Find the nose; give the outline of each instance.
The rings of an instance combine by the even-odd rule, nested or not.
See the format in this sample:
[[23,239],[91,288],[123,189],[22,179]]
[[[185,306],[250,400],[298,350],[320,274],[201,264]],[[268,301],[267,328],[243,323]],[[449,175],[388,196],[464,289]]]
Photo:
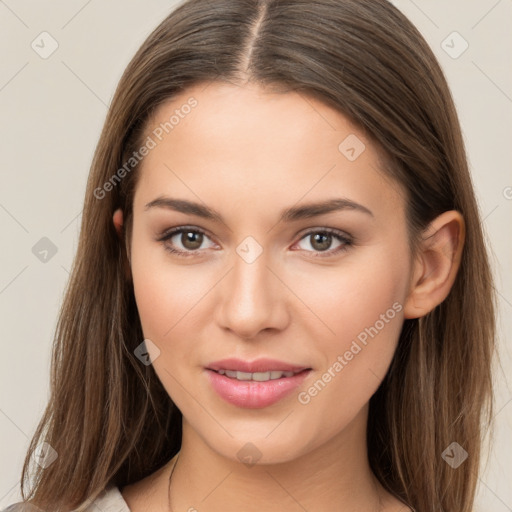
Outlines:
[[235,254],[234,264],[231,270],[222,281],[222,285],[219,289],[219,301],[216,311],[218,325],[222,328],[230,331],[240,338],[247,340],[253,340],[262,331],[277,331],[285,329],[289,322],[288,300],[286,288],[278,277],[275,269],[271,269],[264,251],[256,261],[249,263]]

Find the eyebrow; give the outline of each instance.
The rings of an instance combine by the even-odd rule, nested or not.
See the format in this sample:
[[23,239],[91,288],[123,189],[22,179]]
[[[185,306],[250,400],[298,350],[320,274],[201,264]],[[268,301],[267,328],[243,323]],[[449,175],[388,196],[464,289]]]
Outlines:
[[[280,215],[279,222],[288,222],[311,218],[325,214],[337,211],[349,210],[361,212],[373,217],[373,213],[366,207],[349,199],[343,198],[337,198],[324,201],[291,207],[282,211]],[[164,208],[187,214],[191,214],[202,218],[225,223],[222,217],[219,213],[203,204],[187,200],[171,198],[165,196],[161,196],[145,205],[145,210],[153,208]]]

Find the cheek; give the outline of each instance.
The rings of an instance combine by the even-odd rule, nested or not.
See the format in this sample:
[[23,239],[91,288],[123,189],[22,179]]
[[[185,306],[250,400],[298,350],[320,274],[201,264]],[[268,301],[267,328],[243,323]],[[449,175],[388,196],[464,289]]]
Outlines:
[[[184,390],[191,387],[185,385],[190,379],[198,376],[201,368],[196,364],[200,358],[198,341],[201,337],[202,324],[199,318],[202,302],[208,291],[214,284],[207,274],[198,275],[198,267],[177,267],[169,263],[169,257],[164,249],[154,249],[136,248],[132,255],[132,272],[136,302],[145,339],[151,340],[159,349],[159,355],[152,361],[155,372],[169,395],[180,410],[186,410],[191,396]],[[197,368],[191,367],[192,360]]]
[[376,246],[352,259],[347,258],[343,266],[315,276],[315,280],[304,278],[296,281],[305,283],[303,294],[307,291],[311,306],[331,330],[316,328],[316,349],[322,356],[322,364],[298,399],[311,416],[329,418],[324,424],[325,435],[334,434],[340,427],[349,423],[377,390],[389,367],[395,352],[403,322],[403,305],[408,277],[407,246],[396,245],[386,248]]
[[187,310],[192,308],[193,304],[199,300],[201,296],[205,294],[205,284],[191,282],[183,273],[174,271],[174,273],[162,272],[155,268],[152,273],[143,272],[136,277],[134,272],[134,280],[135,294],[138,308],[145,334],[150,334],[158,338],[166,337],[175,327],[180,318],[188,317]]
[[[395,320],[398,307],[392,307],[396,303],[402,304],[405,298],[409,274],[408,269],[407,249],[399,250],[397,246],[385,247],[377,246],[348,255],[339,266],[317,270],[314,274],[307,268],[294,277],[295,290],[300,297],[304,297],[312,310],[325,326],[321,339],[325,339],[326,347],[339,349],[380,320],[381,316]],[[386,327],[392,322],[385,322]],[[381,327],[380,321],[377,327]]]
[[134,242],[132,246],[132,252],[131,265],[135,297],[145,337],[153,340],[161,347],[182,324],[187,324],[194,315],[194,305],[199,303],[206,294],[213,284],[211,274],[204,267],[183,265],[178,267],[171,263],[171,257],[162,246],[150,240],[138,239],[134,230]]

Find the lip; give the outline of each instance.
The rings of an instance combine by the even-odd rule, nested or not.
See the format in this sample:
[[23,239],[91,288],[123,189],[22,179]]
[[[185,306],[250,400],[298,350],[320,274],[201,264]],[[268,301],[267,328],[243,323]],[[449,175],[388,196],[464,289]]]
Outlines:
[[206,369],[217,371],[221,369],[252,373],[274,371],[288,371],[299,372],[311,368],[307,366],[300,366],[291,364],[273,359],[263,358],[252,361],[246,361],[234,358],[229,358],[210,363],[206,367]]
[[[252,409],[264,408],[276,403],[290,394],[298,387],[311,372],[311,367],[299,366],[271,359],[261,359],[250,362],[237,359],[225,359],[210,364],[205,368],[207,376],[212,387],[221,398],[227,402],[238,407]],[[241,371],[250,373],[274,371],[294,371],[295,375],[267,381],[241,381],[216,373],[220,369]]]

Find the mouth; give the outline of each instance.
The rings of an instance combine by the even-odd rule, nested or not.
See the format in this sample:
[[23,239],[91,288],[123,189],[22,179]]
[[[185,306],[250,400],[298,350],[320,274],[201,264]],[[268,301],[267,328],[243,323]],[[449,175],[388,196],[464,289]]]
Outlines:
[[[256,375],[256,380],[260,377],[265,376],[264,380],[279,378],[284,374],[291,376],[307,369],[311,369],[310,367],[293,364],[273,359],[266,358],[262,358],[252,361],[247,361],[235,358],[230,358],[213,362],[207,365],[206,369],[218,372],[226,375],[232,378],[237,378],[234,372],[241,375],[238,380],[251,380],[246,375]],[[271,374],[267,379],[266,374]]]
[[233,359],[228,359],[209,364],[205,369],[210,383],[214,391],[224,400],[235,406],[245,408],[263,408],[278,402],[294,391],[312,371],[312,367],[300,366],[274,360],[262,359],[251,362]]
[[310,368],[302,370],[296,372],[292,371],[277,370],[264,372],[254,372],[254,373],[223,369],[213,370],[220,375],[224,375],[231,379],[235,379],[239,381],[247,381],[266,382],[271,380],[275,380],[283,378],[289,378],[302,372],[310,370]]

